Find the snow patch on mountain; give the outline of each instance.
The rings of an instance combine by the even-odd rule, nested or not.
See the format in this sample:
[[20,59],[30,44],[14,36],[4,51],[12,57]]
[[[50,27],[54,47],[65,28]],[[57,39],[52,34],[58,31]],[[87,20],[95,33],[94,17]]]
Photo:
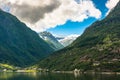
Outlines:
[[74,35],[70,35],[64,38],[65,39],[60,39],[59,42],[66,47],[67,46],[71,44],[74,40],[76,40],[77,37],[79,37],[79,35],[73,34]]

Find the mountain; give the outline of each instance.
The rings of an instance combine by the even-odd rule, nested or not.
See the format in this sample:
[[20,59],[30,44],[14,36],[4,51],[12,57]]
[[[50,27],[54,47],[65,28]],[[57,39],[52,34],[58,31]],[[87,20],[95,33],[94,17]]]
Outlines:
[[69,36],[68,36],[64,38],[59,40],[60,43],[65,47],[71,44],[78,36],[79,35],[71,35]]
[[120,1],[117,5],[104,20],[98,21],[96,22],[86,29],[84,33],[78,38],[69,46],[61,50],[56,52],[47,58],[43,60],[40,62],[39,63],[38,67],[45,68],[52,70],[74,70],[75,68],[79,69],[83,71],[91,70],[100,71],[120,71]]
[[56,51],[61,49],[65,47],[59,42],[58,41],[50,32],[45,31],[40,33],[39,32],[39,36],[44,40],[55,50],[56,50]]
[[37,33],[28,28],[25,24],[21,22],[14,16],[8,13],[4,12],[1,9],[0,11],[0,63],[13,65],[18,66],[24,67],[25,66],[30,65],[39,60],[45,57],[50,54],[50,53],[54,51],[46,42],[39,37]]
[[55,37],[58,41],[64,39],[64,37]]

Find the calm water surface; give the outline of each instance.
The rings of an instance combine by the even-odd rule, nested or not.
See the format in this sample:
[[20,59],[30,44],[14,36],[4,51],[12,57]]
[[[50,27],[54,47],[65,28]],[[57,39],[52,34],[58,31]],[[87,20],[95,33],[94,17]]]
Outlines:
[[102,74],[92,75],[94,74],[65,74],[55,73],[57,74],[53,73],[49,74],[51,73],[0,73],[0,80],[120,80],[120,75],[116,75],[104,74],[100,75]]

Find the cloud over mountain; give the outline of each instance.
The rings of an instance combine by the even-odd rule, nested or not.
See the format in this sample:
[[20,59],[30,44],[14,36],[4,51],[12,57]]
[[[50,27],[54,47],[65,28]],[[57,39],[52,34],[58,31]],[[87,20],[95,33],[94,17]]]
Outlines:
[[70,20],[74,22],[81,22],[86,19],[90,17],[93,17],[97,19],[101,17],[101,12],[95,7],[94,3],[90,0],[0,0],[0,8],[2,3],[2,7],[5,6],[10,6],[10,13],[14,14],[16,16],[22,21],[26,23],[29,27],[38,32],[41,31],[45,30],[49,28],[56,27],[58,25],[62,25],[66,23],[66,21]]
[[108,0],[106,4],[106,7],[109,9],[106,15],[108,15],[111,10],[115,7],[120,0]]

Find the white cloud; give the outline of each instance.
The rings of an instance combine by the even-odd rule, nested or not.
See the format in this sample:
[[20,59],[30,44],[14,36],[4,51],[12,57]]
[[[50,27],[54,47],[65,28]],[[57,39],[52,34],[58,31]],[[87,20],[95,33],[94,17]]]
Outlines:
[[[66,23],[66,21],[70,20],[74,22],[81,22],[86,19],[90,17],[92,17],[97,18],[97,19],[101,17],[101,12],[96,8],[95,7],[94,3],[90,0],[79,0],[79,3],[74,0],[9,0],[7,3],[7,5],[11,6],[11,8],[10,12],[15,15],[22,21],[26,23],[30,28],[38,32],[41,31],[46,30],[46,29],[54,27],[58,25],[62,25]],[[0,0],[0,3],[5,2],[7,0]]]
[[106,7],[109,9],[107,13],[105,14],[108,15],[109,14],[111,10],[115,7],[120,0],[108,0],[106,4]]
[[9,4],[8,0],[3,0],[5,1],[1,0],[0,1],[0,9],[4,10],[5,8],[9,7],[8,3]]

